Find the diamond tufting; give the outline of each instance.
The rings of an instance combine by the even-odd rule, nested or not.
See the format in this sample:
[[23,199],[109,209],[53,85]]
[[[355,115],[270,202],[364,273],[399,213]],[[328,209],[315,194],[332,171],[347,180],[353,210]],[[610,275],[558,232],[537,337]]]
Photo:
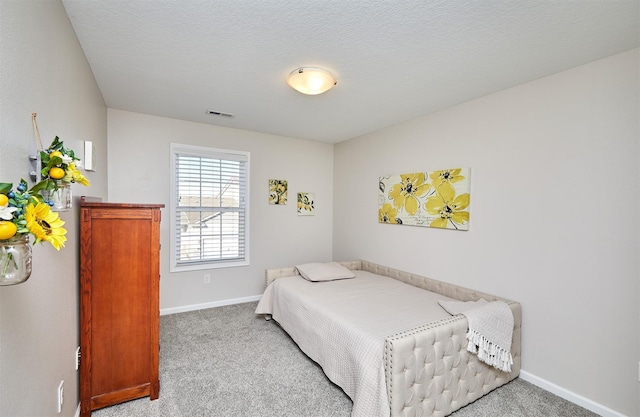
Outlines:
[[[385,346],[385,371],[387,375],[389,397],[392,417],[424,416],[446,416],[511,380],[518,376],[520,368],[521,307],[519,303],[481,292],[475,291],[412,274],[404,273],[362,261],[362,270],[389,276],[418,287],[463,301],[475,301],[481,298],[491,301],[499,300],[507,302],[514,315],[514,331],[511,351],[514,361],[512,372],[506,373],[481,362],[473,355],[466,351],[466,333],[468,329],[467,319],[463,316],[456,316],[388,337]],[[409,373],[403,370],[411,363],[422,372]],[[401,369],[400,373],[395,369]]]

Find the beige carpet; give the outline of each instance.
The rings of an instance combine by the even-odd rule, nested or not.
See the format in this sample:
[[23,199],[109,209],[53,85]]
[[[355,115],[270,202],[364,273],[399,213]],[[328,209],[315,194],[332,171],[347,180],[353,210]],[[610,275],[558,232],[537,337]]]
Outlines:
[[[154,402],[145,398],[94,411],[96,417],[350,417],[351,402],[341,389],[330,382],[317,364],[307,358],[283,330],[274,323],[255,316],[253,312],[257,303],[247,303],[161,317],[160,398]],[[564,416],[569,417],[596,416],[594,414],[520,379],[511,382],[452,414],[453,417],[512,416],[543,417]]]

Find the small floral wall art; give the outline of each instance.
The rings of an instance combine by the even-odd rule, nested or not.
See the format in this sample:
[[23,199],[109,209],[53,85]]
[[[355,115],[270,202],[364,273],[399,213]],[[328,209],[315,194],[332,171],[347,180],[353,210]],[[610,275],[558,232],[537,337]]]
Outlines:
[[310,216],[314,215],[315,207],[314,208],[315,200],[314,193],[300,192],[297,195],[297,211],[298,215],[303,216]]
[[470,180],[470,168],[453,168],[435,171],[413,173],[379,177],[379,204],[378,219],[379,223],[397,224],[438,228],[460,230],[469,230]]
[[287,203],[288,195],[288,184],[286,180],[269,179],[269,204],[276,205],[284,205]]

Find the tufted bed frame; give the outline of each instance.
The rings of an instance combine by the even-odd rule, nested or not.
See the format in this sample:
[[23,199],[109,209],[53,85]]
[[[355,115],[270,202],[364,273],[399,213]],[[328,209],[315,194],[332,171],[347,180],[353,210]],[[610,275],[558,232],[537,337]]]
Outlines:
[[[514,326],[511,350],[513,361],[511,373],[505,373],[478,360],[477,356],[466,351],[468,322],[464,315],[456,315],[446,319],[433,322],[386,337],[384,352],[385,374],[391,417],[446,416],[517,377],[521,366],[521,307],[518,302],[379,265],[366,261],[338,262],[351,270],[361,270],[393,278],[411,285],[461,301],[476,301],[482,298],[488,301],[504,301],[509,305],[514,317]],[[266,270],[266,284],[283,277],[298,275],[296,267],[270,269]]]

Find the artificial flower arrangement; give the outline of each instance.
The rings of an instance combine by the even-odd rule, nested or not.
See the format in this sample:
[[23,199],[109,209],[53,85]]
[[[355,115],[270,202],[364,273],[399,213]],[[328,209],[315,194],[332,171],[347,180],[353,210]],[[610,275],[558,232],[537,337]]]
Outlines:
[[49,242],[57,250],[64,246],[67,231],[62,227],[65,222],[60,219],[58,214],[50,209],[51,202],[45,200],[37,189],[44,189],[43,180],[30,189],[27,189],[27,183],[22,178],[19,184],[14,190],[12,183],[0,183],[0,242],[25,235],[32,234],[35,238],[34,243]]
[[54,203],[49,198],[50,192],[58,189],[62,184],[75,182],[88,186],[89,182],[76,167],[77,158],[72,150],[65,148],[63,142],[56,136],[47,150],[40,152],[42,165],[41,170],[42,180],[29,189],[23,178],[14,190],[12,183],[0,183],[0,243],[16,237],[32,234],[35,239],[33,243],[48,242],[57,250],[64,246],[66,239],[66,230],[62,227],[65,222],[60,219],[58,214],[50,209]]
[[76,182],[88,187],[89,182],[77,168],[75,162],[80,160],[75,155],[74,151],[64,147],[64,143],[56,136],[47,150],[40,152],[42,166],[41,175],[43,179],[41,189],[51,190],[58,186],[57,180],[63,183],[71,183]]

